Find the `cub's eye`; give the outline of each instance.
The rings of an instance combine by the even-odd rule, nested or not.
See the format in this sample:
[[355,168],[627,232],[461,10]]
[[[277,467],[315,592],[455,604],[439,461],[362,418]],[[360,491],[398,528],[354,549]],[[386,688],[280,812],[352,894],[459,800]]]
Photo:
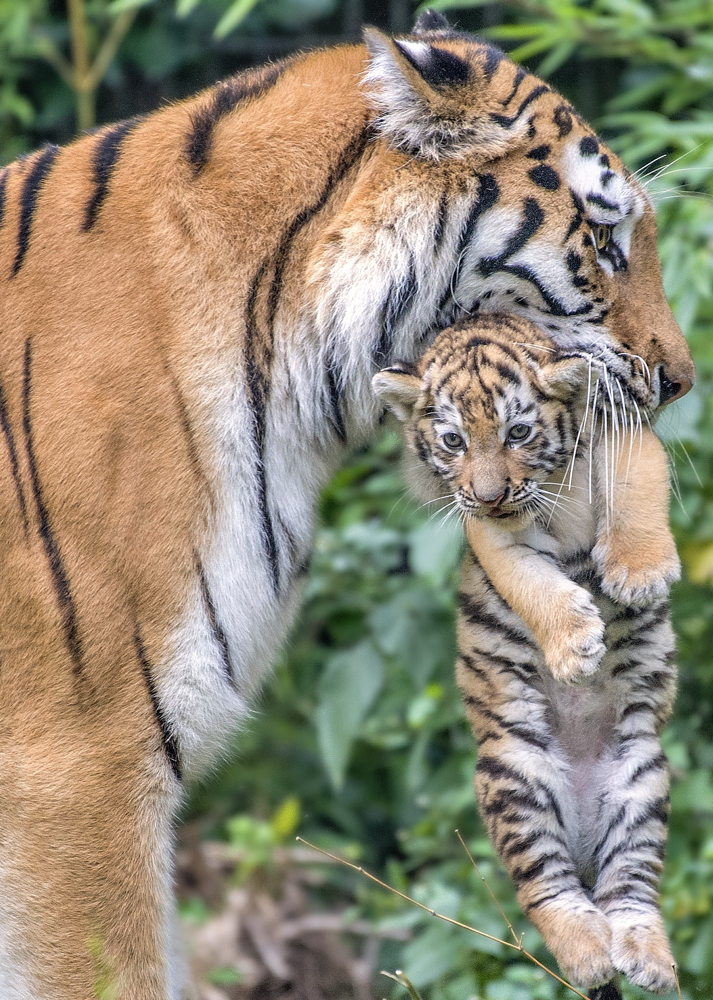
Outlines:
[[511,427],[508,433],[508,441],[519,442],[524,441],[529,435],[531,430],[530,425],[524,424],[516,424]]
[[454,432],[448,432],[443,435],[443,441],[445,445],[449,450],[454,451],[463,450],[465,447],[465,442],[461,435]]
[[602,224],[592,225],[592,230],[597,250],[602,250],[605,248],[612,238],[612,227],[609,225]]

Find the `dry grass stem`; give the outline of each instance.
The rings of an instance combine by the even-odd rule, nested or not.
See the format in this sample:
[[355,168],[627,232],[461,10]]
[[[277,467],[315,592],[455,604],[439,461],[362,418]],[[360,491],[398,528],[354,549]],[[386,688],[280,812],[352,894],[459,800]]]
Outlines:
[[420,995],[408,977],[400,970],[396,970],[395,974],[384,971],[380,973],[403,986],[407,989],[412,1000],[422,1000]]
[[679,1000],[683,1000],[677,971],[676,965],[672,963],[672,968],[675,980],[677,992]]
[[588,1000],[587,996],[544,965],[522,947],[521,943],[515,935],[516,944],[503,940],[464,923],[439,913],[389,885],[361,867],[336,856],[308,842],[300,837],[296,837],[297,842],[302,843],[330,859],[353,869],[383,888],[425,911],[431,915],[446,922],[520,953],[557,981],[583,1000]]
[[507,925],[517,946],[522,950],[522,935],[519,939],[514,929],[499,903],[496,897],[480,870],[458,829],[455,832],[469,859]]

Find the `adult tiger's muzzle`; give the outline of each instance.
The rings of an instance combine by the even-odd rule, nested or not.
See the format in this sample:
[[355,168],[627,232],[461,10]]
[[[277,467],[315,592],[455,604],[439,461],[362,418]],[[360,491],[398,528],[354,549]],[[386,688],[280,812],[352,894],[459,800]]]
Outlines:
[[652,398],[650,408],[655,409],[683,396],[691,389],[695,379],[695,367],[687,344],[664,293],[656,243],[656,231],[653,210],[649,208],[635,229],[627,269],[616,274],[615,298],[607,322],[608,331],[618,342],[622,350],[639,356],[645,361],[651,375],[656,398]]

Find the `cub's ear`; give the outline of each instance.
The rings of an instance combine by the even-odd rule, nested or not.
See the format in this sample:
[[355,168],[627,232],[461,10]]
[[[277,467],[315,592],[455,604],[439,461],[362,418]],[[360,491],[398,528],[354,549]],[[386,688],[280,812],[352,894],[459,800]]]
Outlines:
[[370,59],[365,81],[370,97],[380,113],[374,125],[393,145],[412,155],[437,160],[459,156],[476,149],[488,158],[500,153],[513,143],[513,131],[504,129],[500,121],[502,108],[489,82],[503,54],[493,47],[468,43],[444,33],[437,41],[430,30],[407,39],[394,39],[372,28],[366,28],[364,36]]
[[547,395],[564,400],[572,398],[581,389],[587,384],[589,366],[590,362],[585,358],[578,356],[570,356],[557,359],[542,366],[542,377],[543,387]]
[[405,423],[411,418],[416,403],[421,393],[422,381],[410,365],[402,365],[398,364],[377,372],[372,379],[372,386],[375,393],[400,421]]
[[420,14],[415,23],[413,30],[413,34],[417,35],[430,34],[435,34],[448,35],[452,33],[451,26],[445,16],[441,13],[431,9],[427,9]]

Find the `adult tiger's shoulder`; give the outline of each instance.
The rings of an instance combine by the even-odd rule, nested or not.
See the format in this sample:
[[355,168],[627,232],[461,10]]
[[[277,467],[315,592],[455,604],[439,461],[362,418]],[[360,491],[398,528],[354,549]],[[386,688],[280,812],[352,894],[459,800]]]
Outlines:
[[249,72],[148,116],[109,126],[62,149],[49,146],[2,171],[0,242],[0,695],[0,996],[75,1000],[91,996],[93,974],[88,939],[97,936],[126,998],[161,1000],[181,993],[172,968],[171,823],[183,779],[209,767],[230,740],[289,626],[310,548],[318,493],[349,447],[367,438],[379,421],[370,377],[390,359],[418,357],[434,331],[464,311],[507,309],[544,324],[556,340],[597,349],[642,405],[651,409],[687,388],[693,377],[690,357],[663,297],[655,250],[653,212],[641,188],[560,96],[484,43],[450,31],[438,15],[428,15],[403,39],[368,31],[365,44],[313,52]]

